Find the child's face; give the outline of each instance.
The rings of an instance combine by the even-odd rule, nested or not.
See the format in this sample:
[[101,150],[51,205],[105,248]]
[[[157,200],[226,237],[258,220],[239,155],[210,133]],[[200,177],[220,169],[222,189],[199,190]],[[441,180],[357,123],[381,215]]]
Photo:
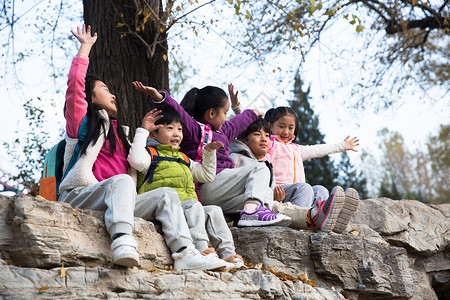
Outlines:
[[169,124],[165,124],[160,128],[156,131],[152,131],[150,134],[151,137],[157,141],[162,144],[170,144],[175,151],[179,146],[183,138],[182,125],[178,122],[173,122]]
[[229,109],[230,105],[230,103],[228,99],[226,99],[225,105],[219,109],[217,110],[213,110],[213,114],[210,119],[209,122],[214,128],[216,130],[220,130],[224,122],[228,120],[227,119],[226,115]]
[[294,135],[295,130],[296,126],[295,118],[291,115],[286,115],[281,117],[272,125],[271,123],[271,130],[273,135],[278,135],[282,141],[286,143],[290,141]]
[[101,81],[97,81],[96,80],[95,85],[91,99],[93,104],[95,104],[101,107],[106,110],[109,116],[113,115],[117,112],[116,101],[115,102],[116,96],[111,93],[106,85],[106,84]]
[[270,135],[269,133],[264,131],[264,129],[259,129],[261,130],[250,133],[247,137],[245,141],[244,139],[243,141],[251,150],[257,159],[262,157],[268,152],[269,148]]

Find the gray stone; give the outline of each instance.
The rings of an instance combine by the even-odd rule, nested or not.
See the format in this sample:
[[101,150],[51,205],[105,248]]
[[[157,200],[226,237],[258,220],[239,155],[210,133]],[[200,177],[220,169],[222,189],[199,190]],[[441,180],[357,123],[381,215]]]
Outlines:
[[[10,255],[15,264],[27,267],[51,268],[63,265],[68,266],[107,266],[111,264],[112,254],[110,247],[110,238],[105,229],[103,218],[103,212],[97,211],[74,209],[67,203],[55,202],[24,196],[19,196],[12,202],[13,214],[11,222],[12,240],[10,247]],[[135,227],[134,236],[138,242],[141,255],[141,267],[151,268],[155,266],[163,267],[172,263],[171,255],[162,237],[156,230],[154,224],[135,217]]]
[[433,253],[442,252],[448,247],[450,240],[450,224],[449,220],[450,212],[450,205],[446,204],[429,206],[418,201],[412,200],[393,200],[386,198],[374,199],[363,200],[351,221],[352,223],[365,224],[377,232],[392,245],[404,247],[409,251],[429,255]]
[[[232,228],[237,252],[254,264],[262,263],[264,267],[245,269],[234,272],[171,271],[163,269],[172,263],[170,253],[161,235],[152,223],[135,217],[135,229],[133,233],[139,244],[141,267],[133,269],[114,267],[111,263],[110,239],[104,228],[103,212],[77,209],[63,203],[41,200],[26,196],[0,197],[0,299],[198,299],[345,299],[446,299],[450,293],[449,205],[425,205],[416,201],[394,201],[386,198],[361,201],[359,208],[348,227],[354,234],[347,233],[339,234],[297,230],[281,227],[249,228]],[[316,284],[309,285],[299,280],[299,274],[305,274]],[[61,278],[62,265],[67,274]],[[286,274],[291,276],[292,281],[287,279]]]

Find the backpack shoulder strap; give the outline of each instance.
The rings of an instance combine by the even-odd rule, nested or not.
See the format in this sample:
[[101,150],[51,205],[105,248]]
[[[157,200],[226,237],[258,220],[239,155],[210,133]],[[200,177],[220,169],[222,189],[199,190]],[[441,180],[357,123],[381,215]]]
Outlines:
[[78,141],[71,158],[68,166],[62,177],[61,181],[65,178],[78,159],[82,148],[87,136],[88,131],[88,127],[87,114],[83,119],[78,131]]
[[201,162],[202,160],[203,152],[203,148],[204,146],[212,141],[212,138],[213,132],[210,126],[210,125],[197,122],[199,124],[201,131],[201,136],[199,145],[197,151],[197,155],[195,161],[197,162]]
[[148,180],[150,182],[154,181],[153,180],[153,177],[156,167],[159,162],[159,157],[160,159],[159,153],[156,148],[149,146],[145,148],[149,154],[151,158],[151,163],[146,175],[145,176],[144,182]]
[[145,148],[151,157],[151,163],[146,175],[145,176],[144,181],[148,181],[150,184],[153,180],[153,177],[157,166],[160,161],[168,161],[175,162],[186,165],[189,169],[190,163],[189,159],[184,153],[180,152],[178,152],[182,155],[183,159],[170,157],[160,156],[160,155],[156,148],[149,146]]
[[186,154],[182,152],[179,152],[182,156],[184,160],[185,166],[186,164],[188,168],[190,165],[190,161]]

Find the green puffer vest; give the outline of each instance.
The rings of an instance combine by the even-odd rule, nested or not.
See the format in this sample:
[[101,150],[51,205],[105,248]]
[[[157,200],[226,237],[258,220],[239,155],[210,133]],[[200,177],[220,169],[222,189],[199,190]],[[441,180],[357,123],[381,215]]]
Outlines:
[[[138,195],[161,187],[169,187],[174,188],[177,192],[181,201],[186,200],[197,200],[197,196],[195,190],[192,173],[187,166],[181,163],[170,161],[159,161],[156,167],[153,177],[153,181],[149,184],[148,180],[144,182],[145,174],[139,172],[137,183]],[[160,157],[166,157],[179,158],[183,160],[183,157],[178,150],[173,150],[171,145],[161,144],[153,147],[158,150]]]

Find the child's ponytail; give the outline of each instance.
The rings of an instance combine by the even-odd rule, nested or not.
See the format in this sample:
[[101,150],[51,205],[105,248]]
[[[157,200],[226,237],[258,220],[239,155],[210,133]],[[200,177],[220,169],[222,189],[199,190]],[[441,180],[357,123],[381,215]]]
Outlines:
[[180,104],[189,115],[194,116],[195,114],[195,109],[197,97],[199,89],[195,87],[194,87],[186,93]]
[[184,109],[187,113],[197,120],[202,120],[204,115],[207,110],[212,108],[217,111],[221,109],[225,104],[228,99],[227,95],[224,90],[218,87],[211,86],[207,86],[201,89],[193,88],[187,92],[180,104]]

